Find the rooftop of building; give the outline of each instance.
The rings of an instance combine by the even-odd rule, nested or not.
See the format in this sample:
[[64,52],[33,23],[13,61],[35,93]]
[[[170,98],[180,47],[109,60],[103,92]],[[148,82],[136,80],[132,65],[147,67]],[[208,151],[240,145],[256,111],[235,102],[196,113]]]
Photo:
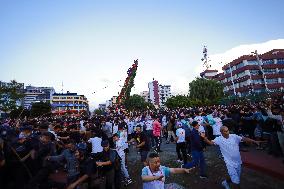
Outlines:
[[[284,49],[274,49],[272,50],[262,54],[259,54],[259,58],[263,60],[276,59],[280,59],[284,58]],[[245,60],[249,61],[253,60],[257,60],[256,56],[251,54],[252,55],[244,55],[239,57],[231,62],[227,64],[222,67],[222,70],[225,70],[229,68],[229,65],[234,66],[240,63]]]
[[86,97],[83,95],[79,95],[76,93],[72,93],[68,92],[66,93],[54,93],[53,96],[77,96]]

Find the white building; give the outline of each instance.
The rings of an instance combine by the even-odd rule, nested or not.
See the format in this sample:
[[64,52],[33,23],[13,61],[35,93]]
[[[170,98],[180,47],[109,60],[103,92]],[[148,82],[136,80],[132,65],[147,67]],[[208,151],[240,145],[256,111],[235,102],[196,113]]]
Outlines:
[[156,106],[157,107],[164,107],[165,102],[172,96],[171,91],[171,86],[169,85],[159,85],[158,81],[154,80],[153,81],[148,83],[149,93],[149,102]]
[[149,102],[149,97],[150,99],[149,95],[149,91],[144,91],[140,93],[140,96],[143,97],[146,102]]
[[55,93],[55,91],[53,87],[42,87],[26,86],[25,90],[24,105],[25,108],[30,109],[32,105],[32,103],[39,102],[46,102],[51,103],[53,94]]
[[169,85],[159,85],[159,97],[160,107],[164,107],[165,106],[165,102],[172,96],[171,91],[171,86]]

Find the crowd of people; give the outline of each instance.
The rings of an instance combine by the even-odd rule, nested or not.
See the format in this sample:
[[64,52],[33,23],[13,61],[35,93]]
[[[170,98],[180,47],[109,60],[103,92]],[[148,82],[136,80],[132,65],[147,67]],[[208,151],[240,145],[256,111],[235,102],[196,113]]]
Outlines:
[[[2,119],[0,130],[0,187],[6,189],[23,188],[27,189],[32,188],[44,189],[49,188],[66,188],[70,189],[83,188],[119,189],[123,186],[130,186],[136,179],[142,179],[144,189],[176,188],[180,186],[165,185],[165,178],[172,174],[181,173],[188,174],[193,169],[199,169],[200,179],[209,179],[206,173],[206,161],[203,153],[207,145],[214,145],[218,156],[224,160],[229,176],[221,182],[224,188],[240,188],[241,162],[240,150],[244,149],[244,143],[254,143],[257,150],[266,150],[270,154],[276,156],[283,156],[284,152],[284,116],[283,97],[276,99],[268,99],[264,102],[254,103],[209,106],[205,107],[179,108],[172,110],[166,109],[139,111],[128,111],[118,107],[107,109],[103,115],[81,116],[45,116],[33,118],[17,119]],[[127,158],[130,144],[137,149],[144,167],[141,171],[141,178],[132,178],[129,172],[128,162]],[[177,161],[181,164],[180,168],[171,168],[161,165],[160,156],[167,156],[163,151],[163,146],[173,142],[176,146]],[[51,176],[62,171],[67,177],[66,182],[59,182]]]

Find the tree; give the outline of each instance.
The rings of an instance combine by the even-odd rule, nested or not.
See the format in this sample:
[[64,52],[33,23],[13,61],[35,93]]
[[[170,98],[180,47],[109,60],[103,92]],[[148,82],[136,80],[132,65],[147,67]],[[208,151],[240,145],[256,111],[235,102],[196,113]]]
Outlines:
[[30,115],[30,110],[24,109],[22,107],[18,107],[20,108],[15,109],[10,112],[9,117],[13,119],[22,118],[29,117]]
[[144,98],[136,94],[135,94],[131,96],[124,102],[124,107],[125,105],[126,109],[131,110],[141,110],[152,109],[155,107],[150,103],[146,102]]
[[23,89],[23,84],[18,82],[14,80],[13,80],[9,83],[0,85],[0,110],[6,113],[11,111],[15,109],[22,104],[20,102],[24,96]]
[[33,103],[31,109],[31,115],[34,117],[40,116],[48,114],[52,113],[51,112],[51,105],[49,103],[41,102],[36,102],[38,103]]
[[196,78],[196,79],[189,83],[189,95],[190,99],[195,100],[199,99],[198,100],[202,103],[199,105],[207,105],[214,104],[218,103],[220,99],[224,96],[223,89],[223,84],[215,80],[208,79],[202,78]]
[[188,96],[182,95],[176,95],[178,96],[173,96],[167,100],[165,104],[167,108],[174,109],[180,107],[190,107],[192,104]]
[[99,115],[104,115],[105,112],[101,109],[95,109],[94,112],[94,114]]

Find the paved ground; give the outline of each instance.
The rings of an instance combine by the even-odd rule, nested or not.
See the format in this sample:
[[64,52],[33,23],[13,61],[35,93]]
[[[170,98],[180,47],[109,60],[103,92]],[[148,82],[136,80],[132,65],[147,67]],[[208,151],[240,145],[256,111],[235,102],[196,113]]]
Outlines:
[[[214,147],[208,147],[205,153],[207,168],[209,179],[199,179],[198,169],[194,171],[190,174],[183,175],[175,175],[167,179],[165,183],[170,183],[174,182],[183,186],[187,189],[222,189],[220,183],[226,175],[226,168],[223,161],[217,157],[215,152]],[[244,189],[284,189],[284,180],[278,179],[267,175],[262,172],[257,171],[244,167],[243,169],[241,181],[241,187]],[[129,189],[138,189],[142,188],[142,183],[140,175],[141,175],[142,165],[140,162],[140,157],[137,153],[135,149],[130,148],[130,153],[128,159],[128,168],[131,176],[135,182],[135,183],[127,187]],[[181,165],[176,162],[177,157],[175,151],[175,144],[167,144],[163,143],[162,148],[163,152],[160,153],[162,164],[171,167],[178,167]]]

